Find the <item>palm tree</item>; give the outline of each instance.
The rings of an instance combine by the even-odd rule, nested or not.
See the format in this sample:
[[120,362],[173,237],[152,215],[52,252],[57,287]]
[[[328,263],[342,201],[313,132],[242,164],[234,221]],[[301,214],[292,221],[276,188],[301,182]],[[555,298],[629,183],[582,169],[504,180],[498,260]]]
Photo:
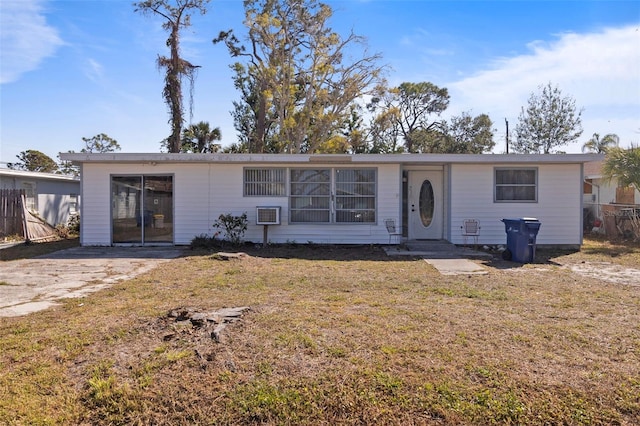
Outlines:
[[209,122],[202,121],[198,123],[189,125],[183,132],[181,150],[181,152],[190,153],[212,153],[216,152],[220,149],[220,145],[211,142],[221,140],[221,132],[219,126],[211,130]]
[[[183,103],[182,82],[183,78],[187,78],[191,86],[191,95],[193,91],[193,86],[198,66],[192,64],[181,56],[180,49],[180,31],[191,26],[191,13],[194,9],[204,15],[207,11],[206,7],[209,0],[178,0],[174,1],[168,0],[145,0],[134,3],[135,11],[148,15],[157,15],[164,19],[162,28],[171,33],[165,44],[170,48],[170,57],[158,56],[157,61],[158,68],[166,71],[165,78],[165,85],[162,93],[170,112],[171,134],[167,141],[167,145],[169,153],[178,153],[181,149],[181,132],[184,112]],[[190,111],[193,104],[193,96],[190,95]]]
[[605,153],[612,147],[617,147],[619,144],[619,137],[615,134],[607,134],[601,139],[599,133],[594,133],[591,139],[586,142],[582,147],[582,152]]
[[602,171],[605,178],[610,180],[614,178],[617,179],[619,185],[624,186],[633,186],[640,191],[640,146],[632,146],[628,149],[616,148],[609,149],[603,167]]

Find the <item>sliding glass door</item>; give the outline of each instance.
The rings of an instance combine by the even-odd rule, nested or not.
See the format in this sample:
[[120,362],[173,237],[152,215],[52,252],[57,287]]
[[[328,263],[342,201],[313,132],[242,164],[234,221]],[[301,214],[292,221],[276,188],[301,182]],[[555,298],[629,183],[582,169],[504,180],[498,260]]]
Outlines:
[[112,243],[119,244],[173,243],[173,176],[144,176],[111,176],[112,225]]

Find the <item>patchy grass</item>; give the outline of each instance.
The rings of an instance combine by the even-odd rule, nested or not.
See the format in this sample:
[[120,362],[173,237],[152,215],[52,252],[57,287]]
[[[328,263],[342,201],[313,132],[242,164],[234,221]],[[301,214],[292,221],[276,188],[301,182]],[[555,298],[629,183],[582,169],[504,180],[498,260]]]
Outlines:
[[[489,275],[443,276],[421,259],[389,258],[376,247],[285,246],[246,251],[250,256],[222,262],[205,250],[164,264],[145,275],[94,294],[81,301],[71,299],[62,306],[20,318],[3,318],[0,328],[0,424],[395,424],[557,424],[628,425],[640,423],[640,286],[610,283],[577,275],[559,265],[567,261],[608,261],[630,266],[639,254],[638,247],[626,247],[613,256],[589,242],[580,253],[539,252],[537,264],[522,266],[505,262],[488,263]],[[221,343],[165,318],[168,311],[182,305],[208,310],[234,306],[251,306],[240,322],[227,326]]]
[[606,261],[630,267],[640,268],[640,242],[623,242],[625,241],[612,242],[599,238],[586,239],[579,256],[580,260],[599,261]]

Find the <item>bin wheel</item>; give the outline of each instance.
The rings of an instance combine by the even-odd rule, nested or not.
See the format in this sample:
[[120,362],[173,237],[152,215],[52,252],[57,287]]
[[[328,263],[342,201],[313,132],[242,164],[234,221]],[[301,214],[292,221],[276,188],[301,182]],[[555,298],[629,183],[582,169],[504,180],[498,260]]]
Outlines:
[[510,250],[508,249],[507,249],[502,252],[502,258],[505,260],[510,261],[512,258],[512,254]]

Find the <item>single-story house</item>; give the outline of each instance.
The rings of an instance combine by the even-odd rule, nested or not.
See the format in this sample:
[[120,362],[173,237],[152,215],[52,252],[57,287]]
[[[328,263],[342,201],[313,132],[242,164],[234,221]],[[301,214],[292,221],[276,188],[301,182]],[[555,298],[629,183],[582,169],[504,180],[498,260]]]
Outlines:
[[0,189],[19,190],[24,190],[26,208],[54,227],[59,224],[67,224],[71,217],[78,214],[80,206],[80,179],[76,177],[58,174],[35,172],[0,168]]
[[61,159],[80,165],[82,186],[81,245],[154,244],[188,245],[197,235],[216,233],[214,224],[221,214],[240,215],[246,211],[249,224],[243,240],[261,243],[265,238],[271,243],[388,244],[392,241],[385,223],[390,218],[397,226],[398,240],[445,240],[463,245],[462,224],[467,218],[480,221],[479,244],[505,244],[506,234],[502,218],[536,217],[542,224],[537,240],[539,245],[579,246],[582,242],[583,163],[602,159],[602,155],[588,154],[520,155],[486,154],[374,154],[370,155],[244,154],[215,154],[61,153]]

